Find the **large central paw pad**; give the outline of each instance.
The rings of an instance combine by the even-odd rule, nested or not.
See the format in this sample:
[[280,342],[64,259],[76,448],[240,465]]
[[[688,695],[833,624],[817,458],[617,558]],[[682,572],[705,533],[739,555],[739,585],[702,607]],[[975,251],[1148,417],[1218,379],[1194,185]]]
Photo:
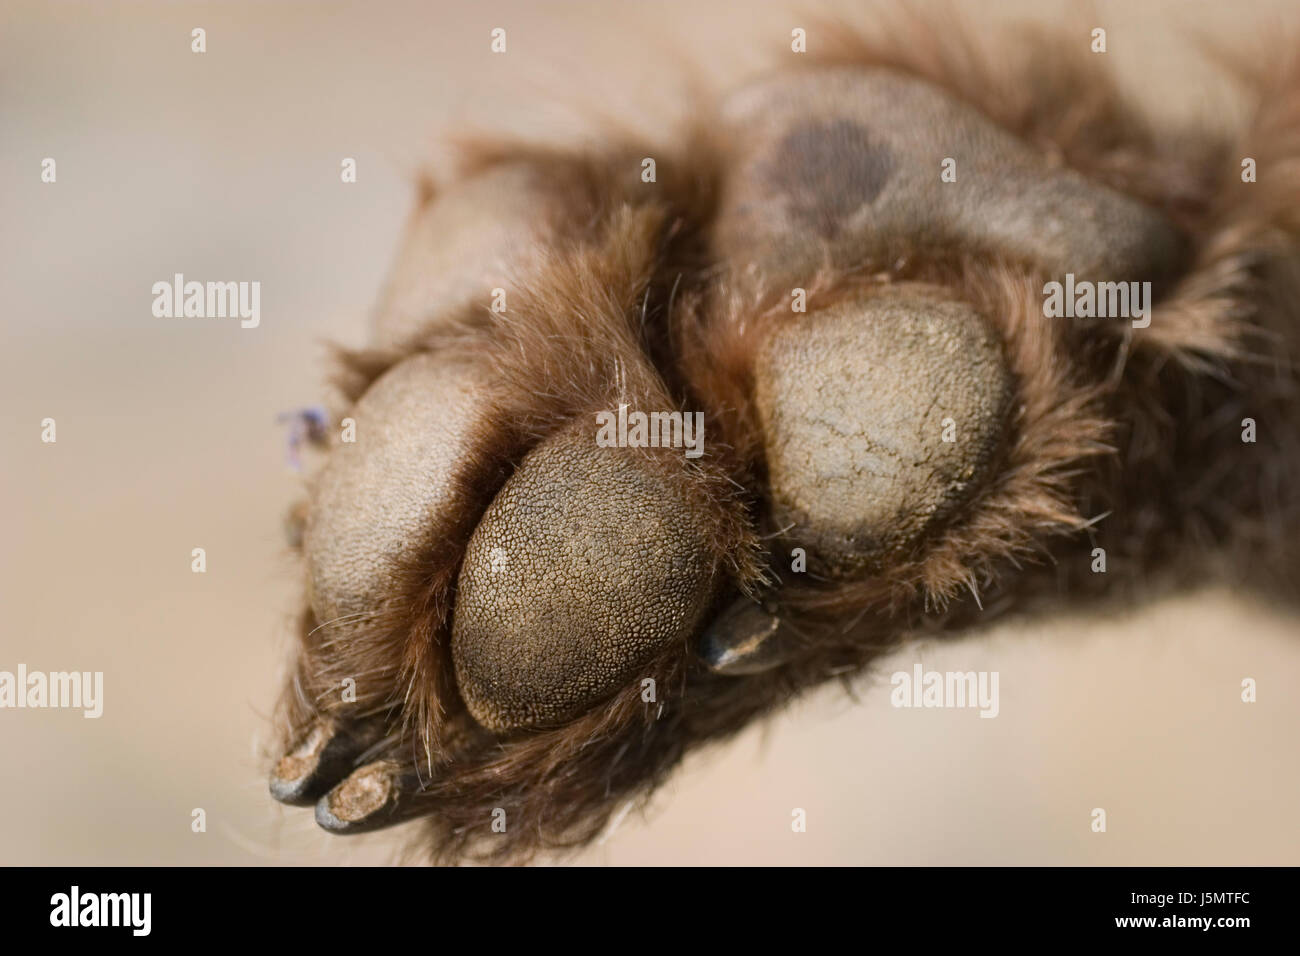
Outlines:
[[887,264],[899,256],[949,249],[972,249],[1031,262],[1049,272],[1105,279],[1163,276],[1178,266],[1185,248],[1180,234],[1162,215],[1132,199],[1058,166],[954,97],[934,87],[887,70],[832,69],[777,76],[739,91],[724,107],[736,172],[726,183],[717,228],[719,247],[734,261],[760,264],[768,278],[795,281],[821,266],[853,269],[868,260]]

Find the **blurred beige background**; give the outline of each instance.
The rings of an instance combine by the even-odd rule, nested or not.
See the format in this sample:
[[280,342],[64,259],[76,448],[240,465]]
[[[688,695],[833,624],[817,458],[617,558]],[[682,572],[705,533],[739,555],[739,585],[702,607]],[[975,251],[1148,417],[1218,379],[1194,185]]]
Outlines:
[[[670,3],[9,3],[0,10],[0,284],[6,301],[0,375],[5,515],[0,542],[0,669],[104,671],[104,717],[88,721],[77,711],[0,710],[0,863],[128,864],[371,863],[392,860],[402,834],[336,839],[317,831],[309,811],[280,809],[268,798],[259,750],[287,648],[299,581],[279,527],[302,482],[285,467],[276,413],[322,399],[323,340],[359,344],[410,202],[411,174],[445,132],[469,125],[571,136],[582,129],[577,101],[652,129],[688,108],[675,57],[721,83],[787,46],[794,17],[777,4]],[[855,702],[834,686],[727,747],[696,754],[644,817],[631,816],[582,863],[1300,864],[1296,731],[1300,723],[1300,628],[1294,620],[1217,591],[1162,602],[1128,617],[1006,627],[990,638],[916,647],[883,664]],[[1098,3],[1095,20],[1109,29],[1110,58],[1137,91],[1176,116],[1224,116],[1233,103],[1174,27],[1255,32],[1290,15],[1280,3]],[[927,669],[1000,671],[1002,715],[991,721],[965,710],[895,710],[888,705],[888,673],[921,660]],[[262,282],[261,328],[242,331],[235,320],[155,320],[150,285],[173,275]],[[1059,16],[1058,4],[984,3],[966,9],[980,23]],[[508,29],[509,53],[488,54],[489,30]],[[358,159],[359,183],[338,182],[342,157]],[[1242,677],[1259,680],[1259,703],[1239,702]],[[1089,831],[1091,808],[1107,808],[1109,832]],[[40,443],[40,421],[57,418],[58,444]],[[208,573],[190,573],[191,548],[207,549]],[[42,158],[57,159],[58,184],[40,183]],[[190,53],[190,30],[207,29],[207,54]],[[807,810],[807,833],[791,833],[791,808]],[[207,833],[190,832],[194,807],[207,811]]]

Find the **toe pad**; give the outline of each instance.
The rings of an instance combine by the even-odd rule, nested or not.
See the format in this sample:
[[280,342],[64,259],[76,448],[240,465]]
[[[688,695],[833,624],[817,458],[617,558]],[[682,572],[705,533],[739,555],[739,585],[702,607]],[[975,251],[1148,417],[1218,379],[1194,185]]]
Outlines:
[[809,548],[809,561],[830,572],[854,571],[896,554],[963,503],[989,471],[1006,429],[1013,386],[996,337],[972,307],[926,285],[900,284],[875,295],[804,315],[795,315],[766,342],[756,364],[756,401],[765,436],[774,523],[793,542]]
[[563,721],[629,683],[663,646],[690,634],[711,592],[712,574],[698,513],[646,455],[624,449],[596,447],[593,423],[571,427],[533,450],[489,507],[470,542],[459,581],[453,633],[453,654],[459,687],[473,717],[492,731]]

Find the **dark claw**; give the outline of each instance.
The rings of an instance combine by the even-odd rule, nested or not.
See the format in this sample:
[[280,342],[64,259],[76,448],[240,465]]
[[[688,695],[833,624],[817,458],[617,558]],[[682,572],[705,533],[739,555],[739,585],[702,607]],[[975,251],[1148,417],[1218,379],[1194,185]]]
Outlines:
[[701,638],[699,653],[710,669],[719,674],[734,676],[753,674],[772,669],[785,662],[792,648],[792,635],[780,617],[747,598],[741,598],[736,601],[711,624]]
[[358,769],[316,803],[315,816],[317,824],[331,833],[346,835],[373,831],[404,822],[419,812],[417,802],[411,798],[418,792],[418,781],[413,773],[403,773],[393,761],[378,761]]
[[351,772],[357,760],[380,736],[381,728],[371,724],[348,724],[329,718],[323,718],[316,722],[298,744],[277,763],[270,774],[269,787],[272,796],[281,803],[297,806],[311,806],[337,783]]

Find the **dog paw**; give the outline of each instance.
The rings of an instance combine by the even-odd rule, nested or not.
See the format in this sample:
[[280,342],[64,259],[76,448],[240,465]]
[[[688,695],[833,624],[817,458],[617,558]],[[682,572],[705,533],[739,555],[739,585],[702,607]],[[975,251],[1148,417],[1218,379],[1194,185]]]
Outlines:
[[[289,805],[313,805],[324,829],[350,834],[421,818],[435,859],[512,859],[589,842],[618,807],[659,783],[687,749],[726,736],[817,683],[858,672],[907,634],[976,625],[1019,603],[1097,588],[1086,561],[1106,512],[1123,519],[1105,544],[1138,566],[1183,549],[1190,514],[1211,515],[1194,533],[1221,541],[1272,493],[1265,489],[1290,446],[1270,448],[1243,483],[1205,472],[1206,456],[1230,446],[1229,433],[1194,423],[1204,401],[1230,402],[1247,380],[1262,415],[1291,408],[1295,376],[1262,380],[1243,363],[1235,386],[1206,369],[1230,367],[1247,341],[1238,318],[1267,319],[1242,271],[1294,255],[1235,227],[1208,187],[1152,188],[1162,164],[1184,162],[1206,183],[1217,146],[1171,162],[1105,96],[1091,120],[1116,134],[1092,155],[1030,108],[1011,118],[964,83],[960,63],[935,71],[858,51],[856,61],[775,74],[725,99],[696,142],[674,151],[620,143],[581,155],[518,145],[472,150],[451,185],[422,196],[374,325],[374,349],[343,355],[344,423],[312,485],[300,532],[308,597],[296,664],[283,700],[284,755],[271,771],[271,795]],[[1043,290],[1069,273],[1072,281],[1154,288],[1149,337],[1123,317],[1047,317]],[[1217,525],[1205,504],[1219,494],[1236,510]],[[1092,65],[1065,68],[1080,83],[1105,86]],[[1135,468],[1179,505],[1153,503]],[[1119,154],[1151,175],[1113,175]],[[643,156],[658,155],[658,181],[643,181]]]

